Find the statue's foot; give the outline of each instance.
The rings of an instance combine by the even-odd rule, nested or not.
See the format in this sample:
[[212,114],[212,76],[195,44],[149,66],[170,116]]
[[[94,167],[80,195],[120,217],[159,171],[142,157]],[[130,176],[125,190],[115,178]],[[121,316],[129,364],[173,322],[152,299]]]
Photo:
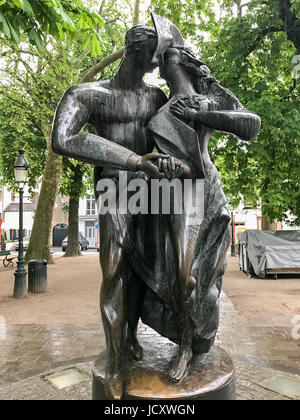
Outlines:
[[127,347],[130,353],[134,359],[138,361],[143,359],[143,349],[141,345],[139,344],[138,340],[134,337],[128,337],[127,342]]
[[175,361],[172,366],[168,371],[168,375],[171,380],[175,382],[180,382],[183,378],[187,370],[188,366],[193,354],[191,349],[187,349],[189,350],[183,350],[185,351],[180,350],[178,355]]
[[112,400],[121,400],[123,395],[123,376],[119,373],[115,373],[117,374],[106,374],[105,379],[105,385],[104,383],[105,392],[107,399]]

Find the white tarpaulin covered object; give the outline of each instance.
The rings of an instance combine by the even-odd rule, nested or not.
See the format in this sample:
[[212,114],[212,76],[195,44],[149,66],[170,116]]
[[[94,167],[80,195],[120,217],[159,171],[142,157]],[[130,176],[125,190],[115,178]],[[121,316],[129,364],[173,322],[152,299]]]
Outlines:
[[266,278],[266,270],[273,269],[291,269],[300,268],[300,231],[262,231],[253,229],[238,233],[238,237],[239,243],[244,243],[246,246],[248,257],[253,267],[255,274],[261,278]]

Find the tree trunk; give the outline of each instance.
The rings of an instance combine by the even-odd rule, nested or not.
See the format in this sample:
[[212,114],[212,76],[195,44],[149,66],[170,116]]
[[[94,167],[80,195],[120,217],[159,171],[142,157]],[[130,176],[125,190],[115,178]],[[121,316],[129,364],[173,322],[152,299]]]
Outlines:
[[50,146],[50,128],[47,133],[47,141],[48,147],[45,171],[44,172],[37,208],[35,214],[33,226],[29,244],[25,258],[26,262],[32,259],[46,259],[49,263],[53,263],[50,250],[50,242],[51,240],[53,211],[60,180],[62,164],[62,157],[53,153]]
[[76,166],[69,160],[68,161],[69,167],[72,171],[72,177],[70,186],[69,197],[69,222],[68,243],[65,255],[63,256],[68,257],[81,255],[80,249],[79,238],[79,201],[81,193],[83,180],[83,175],[80,163],[77,163]]
[[269,221],[267,217],[266,216],[262,216],[262,230],[277,230],[277,223],[275,220],[273,223]]
[[[53,263],[50,250],[51,233],[53,213],[56,196],[58,190],[62,168],[62,157],[53,153],[50,145],[51,141],[50,137],[51,129],[47,134],[48,151],[45,170],[42,183],[41,190],[36,211],[29,245],[26,253],[25,260],[27,262],[31,259],[46,259],[49,263]],[[91,68],[84,76],[80,82],[88,82],[92,81],[96,74],[102,71],[108,66],[118,59],[122,57],[124,51],[123,47]],[[78,219],[79,199],[77,199],[77,205],[70,200],[70,205],[69,212],[74,206],[74,212],[73,216],[69,215],[69,241],[71,237],[70,235],[77,235],[71,232],[71,224],[76,223],[75,218],[75,213],[77,214],[76,218],[77,222],[77,233],[78,231]],[[134,13],[133,20],[136,25],[139,21],[139,12],[140,0],[135,0]],[[73,238],[74,242],[78,241],[78,232],[77,236]],[[68,248],[65,254],[67,257]],[[74,224],[74,232],[76,228]],[[77,253],[78,256],[78,248]]]
[[133,25],[134,26],[138,25],[139,24],[139,20],[140,4],[140,0],[136,0],[135,3],[134,8]]
[[266,215],[264,203],[268,202],[263,199],[261,200],[262,216],[262,230],[277,230],[277,220],[271,221],[270,220]]
[[279,0],[279,9],[281,17],[284,21],[285,31],[289,40],[294,43],[298,53],[300,53],[300,21],[296,14],[292,9],[292,5],[291,0]]
[[70,198],[69,203],[69,220],[68,239],[68,243],[66,251],[63,257],[69,257],[81,255],[79,244],[79,223],[78,219],[79,213],[79,199],[74,199]]

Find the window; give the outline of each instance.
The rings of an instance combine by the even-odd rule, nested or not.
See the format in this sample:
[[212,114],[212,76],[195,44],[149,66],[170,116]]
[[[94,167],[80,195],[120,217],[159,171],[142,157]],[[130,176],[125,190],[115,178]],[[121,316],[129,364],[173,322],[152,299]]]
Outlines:
[[94,215],[96,214],[95,207],[95,200],[94,196],[91,195],[87,197],[87,201],[86,214],[89,215]]

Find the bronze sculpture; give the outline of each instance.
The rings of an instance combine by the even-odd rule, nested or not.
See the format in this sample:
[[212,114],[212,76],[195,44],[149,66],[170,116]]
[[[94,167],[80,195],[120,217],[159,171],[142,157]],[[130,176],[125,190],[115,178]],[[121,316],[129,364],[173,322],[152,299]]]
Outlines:
[[[246,110],[233,94],[219,85],[206,66],[194,56],[192,52],[186,48],[180,33],[176,32],[176,39],[172,35],[176,30],[172,24],[160,16],[152,15],[158,34],[158,47],[155,55],[159,55],[160,45],[166,50],[161,67],[161,75],[168,83],[170,90],[170,99],[149,122],[148,127],[159,150],[186,161],[191,169],[188,176],[194,179],[205,177],[205,203],[204,218],[190,224],[190,209],[186,206],[182,215],[170,215],[172,239],[175,246],[177,267],[175,271],[177,282],[178,305],[176,318],[179,323],[179,353],[169,373],[173,380],[181,380],[193,355],[192,346],[196,352],[208,352],[214,341],[218,322],[217,307],[225,256],[229,243],[228,225],[230,218],[226,208],[226,200],[221,187],[218,173],[210,159],[208,151],[208,143],[215,130],[225,131],[235,135],[244,140],[249,140],[256,135],[260,127],[260,118]],[[211,308],[204,315],[202,307],[206,305]],[[207,246],[213,247],[213,254],[207,253]],[[213,242],[209,244],[208,235],[213,237]]]
[[[227,131],[246,141],[256,135],[260,126],[260,118],[245,109],[234,95],[219,85],[211,75],[207,67],[186,48],[179,30],[168,20],[152,14],[155,27],[137,26],[128,31],[125,40],[125,55],[115,79],[108,81],[83,84],[70,88],[63,97],[58,107],[53,127],[52,142],[54,152],[95,165],[95,189],[99,204],[104,196],[97,186],[100,179],[109,178],[116,186],[118,199],[121,193],[118,189],[119,170],[127,170],[128,179],[141,179],[149,184],[151,178],[190,179],[193,185],[199,178],[204,179],[204,214],[191,222],[191,208],[185,208],[182,214],[165,215],[113,213],[99,214],[100,238],[100,258],[103,275],[100,304],[107,345],[107,356],[105,378],[105,390],[107,398],[122,399],[124,383],[122,360],[125,339],[126,347],[137,361],[143,358],[143,351],[137,340],[137,326],[139,318],[162,335],[179,344],[178,355],[168,372],[170,379],[179,382],[186,375],[189,363],[195,353],[208,353],[214,342],[218,324],[218,303],[226,253],[229,243],[228,224],[230,220],[218,173],[208,155],[208,142],[214,130]],[[160,89],[147,86],[142,80],[143,75],[159,65],[162,76],[170,85],[171,97],[169,103]],[[97,135],[80,132],[87,122],[95,126]],[[160,153],[152,153],[155,146]]]

